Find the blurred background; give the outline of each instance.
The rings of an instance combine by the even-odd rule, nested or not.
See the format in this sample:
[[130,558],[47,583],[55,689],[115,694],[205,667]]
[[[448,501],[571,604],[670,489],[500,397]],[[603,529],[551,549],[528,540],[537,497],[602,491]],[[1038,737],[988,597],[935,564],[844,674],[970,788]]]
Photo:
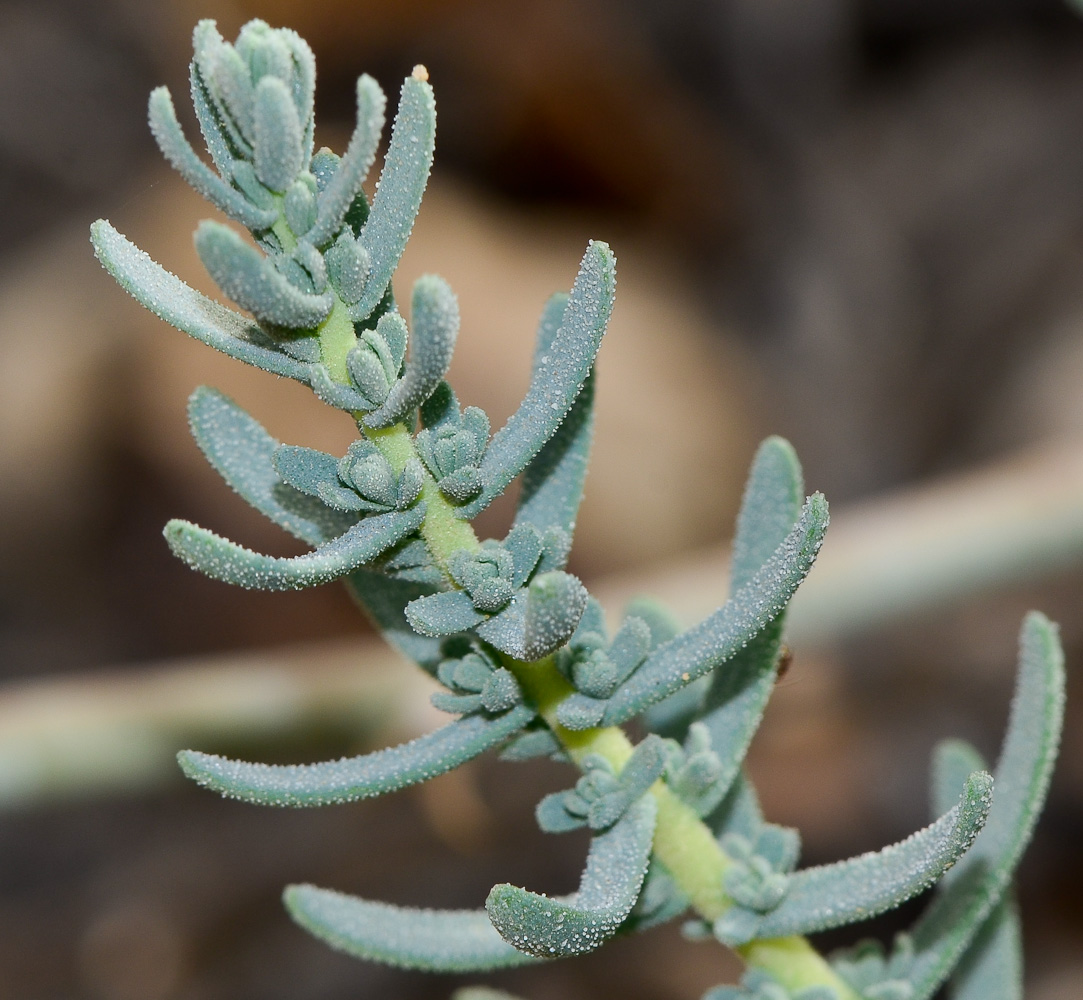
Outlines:
[[[345,593],[333,586],[286,596],[243,593],[194,575],[170,557],[159,532],[168,517],[184,516],[266,552],[298,551],[218,482],[187,436],[184,400],[201,381],[223,388],[283,439],[343,452],[352,427],[301,390],[215,355],[141,311],[99,268],[86,241],[89,222],[103,215],[171,270],[212,295],[189,235],[208,210],[161,162],[144,122],[148,90],[167,82],[192,135],[186,76],[194,21],[213,16],[228,39],[252,16],[298,29],[318,56],[317,143],[342,149],[352,127],[353,79],[366,70],[392,95],[415,62],[427,65],[440,109],[436,169],[399,282],[436,270],[458,291],[465,323],[451,377],[463,401],[484,406],[499,426],[525,390],[534,323],[548,294],[569,287],[587,239],[607,239],[619,257],[618,305],[601,355],[598,436],[572,567],[603,595],[659,589],[688,621],[724,597],[723,553],[754,447],[768,432],[789,436],[835,513],[823,560],[793,621],[794,659],[749,759],[770,818],[802,828],[809,865],[878,847],[925,824],[928,756],[937,738],[961,734],[995,757],[1010,698],[1016,633],[1024,611],[1037,606],[1061,622],[1069,659],[1069,722],[1049,806],[1020,874],[1030,999],[1067,1000],[1083,993],[1083,709],[1075,687],[1083,627],[1083,20],[1062,0],[398,0],[137,3],[133,0],[0,1],[0,749],[0,996],[47,1000],[287,1000],[445,996],[466,980],[393,971],[333,954],[292,926],[277,900],[283,883],[303,880],[410,905],[477,906],[498,880],[558,893],[573,889],[586,842],[540,836],[531,815],[537,797],[568,782],[559,766],[484,762],[390,799],[309,813],[278,813],[225,802],[182,783],[169,761],[182,745],[284,761],[340,756],[437,725],[422,682],[371,644]],[[672,927],[577,960],[490,979],[533,998],[693,998],[737,972],[718,947],[689,944]],[[920,912],[919,901],[866,929],[885,938]],[[503,531],[508,507],[487,513],[484,531]],[[825,948],[854,941],[863,928],[823,937]]]

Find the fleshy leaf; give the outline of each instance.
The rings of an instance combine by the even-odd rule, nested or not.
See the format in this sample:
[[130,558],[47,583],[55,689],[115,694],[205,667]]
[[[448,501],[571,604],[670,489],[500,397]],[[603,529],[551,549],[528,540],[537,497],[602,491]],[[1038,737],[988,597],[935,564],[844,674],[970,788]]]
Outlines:
[[442,592],[419,598],[407,605],[405,613],[408,621],[414,629],[424,635],[433,636],[448,635],[471,628],[484,620],[484,616],[477,612],[468,594],[460,590]]
[[1021,922],[1013,899],[1005,898],[997,905],[967,949],[952,976],[948,989],[951,1000],[1023,1000],[1023,967]]
[[586,605],[587,591],[577,578],[561,571],[553,571],[537,575],[527,588],[517,592],[505,609],[477,626],[477,635],[498,649],[519,660],[532,661],[543,657],[565,643],[575,631]]
[[386,97],[376,81],[367,74],[363,74],[356,82],[356,126],[346,151],[333,175],[319,198],[317,218],[307,237],[316,247],[322,247],[335,237],[341,227],[347,212],[361,187],[373,163],[385,120]]
[[280,445],[258,422],[222,393],[205,386],[196,389],[189,398],[188,415],[192,435],[205,456],[230,487],[261,513],[299,539],[315,546],[341,535],[356,522],[357,518],[330,510],[316,499],[304,495],[283,483],[274,466],[274,456]]
[[529,389],[518,409],[493,437],[480,467],[484,487],[480,496],[458,512],[463,518],[472,518],[483,509],[519,475],[554,435],[578,396],[594,363],[612,309],[615,290],[615,261],[607,244],[592,240],[584,256],[559,329],[545,354],[538,358]]
[[304,166],[303,127],[288,87],[278,77],[268,74],[261,78],[255,88],[253,107],[253,163],[259,180],[272,191],[284,193]]
[[359,301],[350,308],[351,318],[362,321],[378,306],[397,267],[416,218],[431,167],[435,140],[435,105],[431,85],[414,75],[404,81],[380,180],[368,218],[359,235],[362,246],[369,253],[370,267],[365,289]]
[[561,743],[549,728],[545,728],[527,730],[512,739],[500,754],[500,759],[506,761],[521,761],[544,757],[562,756],[564,752]]
[[545,304],[535,335],[535,343],[532,362],[532,375],[537,373],[540,365],[548,364],[547,354],[562,324],[564,312],[569,299],[569,294],[565,292],[559,292],[553,294]]
[[995,773],[996,797],[985,828],[965,858],[946,877],[932,903],[911,932],[915,954],[908,978],[914,987],[914,1000],[928,1000],[946,979],[1006,891],[1013,872],[1030,837],[1045,797],[1060,740],[1064,705],[1064,665],[1055,625],[1034,611],[1025,618],[1020,638],[1019,668],[1008,728]]
[[412,410],[417,409],[440,385],[451,361],[460,321],[457,299],[446,282],[435,275],[424,275],[415,282],[412,297],[412,322],[411,351],[403,375],[392,387],[383,405],[365,418],[367,426],[382,428],[400,421]]
[[652,856],[640,895],[631,913],[622,926],[622,932],[634,931],[639,932],[667,923],[684,913],[690,906],[690,901],[658,859]]
[[586,476],[593,433],[593,410],[595,375],[592,371],[560,427],[525,468],[514,524],[530,523],[541,532],[553,527],[559,528],[571,535],[574,530]]
[[[218,391],[205,387],[195,390],[189,401],[189,417],[193,435],[202,451],[227,484],[264,515],[296,537],[314,546],[343,534],[357,519],[337,512],[283,484],[274,468],[273,457],[280,444],[253,418]],[[362,568],[350,573],[345,582],[389,642],[404,655],[432,674],[441,657],[439,640],[417,634],[406,621],[403,609],[409,602],[432,592],[432,586],[387,577],[383,574]]]
[[301,556],[284,558],[258,554],[191,523],[174,519],[167,524],[164,533],[172,551],[191,567],[213,578],[250,589],[278,590],[299,589],[319,585],[344,576],[375,558],[420,526],[424,515],[424,505],[420,504],[410,510],[373,516],[360,521],[342,535]]
[[[223,177],[228,176],[233,160],[231,144],[219,123],[217,111],[199,66],[197,57],[192,58],[189,68],[190,93],[196,117],[207,148],[218,171]],[[221,45],[222,40],[212,21],[206,20],[198,23],[193,33],[193,47],[198,56],[203,39],[216,36]]]
[[321,486],[327,482],[338,484],[338,460],[333,456],[315,449],[302,446],[283,445],[277,448],[273,456],[273,464],[275,469],[286,484],[310,496],[319,496]]
[[524,727],[535,715],[534,710],[521,705],[493,718],[480,715],[468,716],[404,744],[360,756],[308,765],[273,765],[238,761],[194,751],[182,751],[177,758],[184,773],[201,785],[231,798],[258,804],[287,807],[311,807],[355,801],[402,789],[445,773],[497,745]]
[[97,256],[105,268],[125,290],[150,311],[171,325],[210,346],[234,358],[272,373],[307,383],[309,378],[308,366],[265,344],[269,340],[254,322],[197,292],[151,259],[104,220],[99,220],[91,226],[92,241]]
[[408,908],[370,901],[309,885],[293,885],[284,890],[284,903],[292,918],[302,927],[334,948],[356,957],[402,968],[436,972],[474,972],[534,963],[539,960],[512,947],[494,929],[485,911],[444,911]]
[[[700,719],[710,733],[712,747],[724,766],[710,794],[703,799],[700,806],[710,812],[733,782],[760,722],[774,686],[781,648],[784,612],[772,621],[712,675],[704,700]],[[800,465],[791,445],[777,436],[766,439],[758,449],[750,471],[737,524],[731,566],[731,593],[735,593],[750,583],[759,569],[785,540],[800,517],[804,486]]]
[[[1009,890],[987,919],[963,955],[951,977],[948,988],[952,1000],[1023,1000],[1023,970],[1021,925],[1013,893]],[[946,740],[938,746],[934,755],[932,782],[934,811],[940,809],[952,783],[969,770],[984,768],[985,764],[978,752],[963,740]],[[950,872],[942,884],[951,882]]]
[[735,592],[749,582],[791,531],[800,514],[804,495],[801,467],[791,444],[780,437],[769,437],[760,446],[753,461],[745,488],[741,508],[738,516],[731,563],[731,585]]
[[315,328],[329,313],[333,303],[333,293],[312,294],[299,289],[274,267],[272,261],[246,242],[234,231],[210,220],[204,220],[197,228],[194,239],[197,252],[211,276],[227,296],[261,320],[274,325],[295,329]]
[[434,587],[429,583],[396,579],[366,568],[361,568],[351,573],[346,579],[347,586],[389,643],[406,657],[416,663],[429,674],[434,674],[442,658],[440,638],[421,635],[415,631],[407,620],[404,609],[413,601],[433,593]]
[[746,585],[706,620],[656,649],[609,701],[603,721],[605,725],[619,724],[636,715],[649,705],[661,701],[689,683],[730,659],[778,616],[812,566],[828,524],[827,501],[817,492],[807,500],[797,523],[781,545]]
[[226,214],[251,230],[258,231],[268,229],[275,221],[277,214],[274,210],[260,208],[248,201],[243,194],[217,174],[200,159],[184,135],[178,120],[170,93],[166,87],[160,87],[151,92],[148,107],[149,124],[155,139],[164,157],[198,193]]
[[811,933],[863,920],[895,907],[933,885],[970,847],[986,819],[992,799],[992,779],[986,772],[977,772],[969,777],[959,804],[927,828],[894,845],[837,863],[806,869],[789,876],[785,896],[777,906],[760,917],[753,930],[743,925],[738,933],[725,914],[715,923],[715,935],[732,948],[754,938],[769,938]]
[[594,836],[578,891],[567,899],[555,899],[506,884],[497,885],[490,892],[485,906],[490,919],[503,938],[515,947],[539,957],[569,956],[592,951],[613,935],[631,911],[639,895],[649,860],[656,814],[656,804],[652,796],[643,796],[609,830]]

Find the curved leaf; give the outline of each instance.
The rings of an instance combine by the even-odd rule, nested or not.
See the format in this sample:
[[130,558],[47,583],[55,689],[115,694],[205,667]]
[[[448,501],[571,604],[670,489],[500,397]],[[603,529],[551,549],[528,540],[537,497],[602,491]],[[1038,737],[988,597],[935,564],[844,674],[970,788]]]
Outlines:
[[270,73],[260,78],[254,90],[252,109],[253,117],[252,122],[253,164],[257,177],[270,190],[281,193],[285,192],[304,166],[305,157],[304,142],[304,129],[291,93],[284,81]]
[[964,859],[947,876],[932,903],[911,932],[915,954],[908,978],[914,989],[913,1000],[928,1000],[947,978],[1007,890],[1013,872],[1030,837],[1045,798],[1062,730],[1064,701],[1064,664],[1055,626],[1043,615],[1033,612],[1026,617],[1021,631],[1018,677],[1008,728],[995,773],[996,798],[983,831]]
[[977,772],[969,777],[959,804],[927,828],[894,845],[841,862],[802,870],[788,877],[786,894],[778,905],[751,923],[745,918],[747,914],[728,911],[714,924],[715,935],[732,948],[756,938],[772,938],[815,932],[867,919],[897,906],[933,885],[969,849],[986,819],[992,799],[992,779],[986,772]]
[[[203,386],[192,394],[189,401],[189,416],[193,437],[211,464],[231,487],[260,512],[298,538],[314,546],[344,534],[357,518],[334,510],[282,483],[272,462],[279,443],[258,422],[220,392]],[[411,601],[434,592],[431,586],[387,577],[382,573],[362,568],[353,571],[346,579],[348,588],[392,646],[432,674],[441,659],[440,640],[421,636],[407,623],[403,609]]]
[[355,801],[398,790],[433,778],[467,762],[522,729],[537,713],[522,705],[494,718],[478,715],[468,716],[404,744],[360,756],[306,765],[273,765],[238,761],[195,751],[182,751],[177,757],[184,774],[201,785],[229,797],[258,804],[288,807],[311,807]]
[[538,371],[540,366],[548,363],[547,353],[562,325],[563,317],[570,295],[565,292],[557,292],[550,296],[544,307],[536,330],[534,350],[532,360],[532,378]]
[[[721,800],[737,775],[760,722],[775,683],[780,654],[784,615],[783,611],[711,676],[699,719],[708,729],[712,746],[724,768],[701,807],[709,812]],[[770,437],[760,445],[752,465],[738,518],[731,565],[731,592],[735,593],[752,581],[757,571],[786,539],[800,517],[804,485],[800,466],[792,446],[780,437]]]
[[315,546],[343,534],[357,521],[357,517],[331,510],[315,499],[304,495],[283,483],[274,466],[274,455],[281,445],[259,423],[225,395],[204,385],[193,392],[188,401],[188,417],[192,435],[204,455],[229,486],[257,510],[298,539]]
[[560,427],[525,468],[514,525],[529,523],[542,532],[556,526],[572,536],[582,498],[593,434],[593,407],[596,375],[592,371]]
[[486,908],[493,925],[510,945],[539,957],[558,957],[585,953],[593,950],[612,937],[631,911],[639,895],[649,861],[656,814],[656,800],[648,795],[635,802],[610,829],[593,837],[578,892],[565,899],[555,899],[506,884],[497,885],[489,893]]
[[804,494],[802,470],[793,447],[784,438],[773,436],[763,441],[756,452],[745,487],[740,511],[738,515],[731,562],[731,587],[735,592],[748,583],[788,535],[800,515]]
[[334,948],[356,957],[402,968],[436,972],[472,972],[517,966],[537,962],[536,958],[518,951],[502,939],[491,924],[485,911],[448,911],[408,908],[370,901],[309,885],[292,885],[285,890],[283,900],[290,915],[299,925]]
[[[1009,890],[987,919],[964,953],[951,977],[948,990],[952,1000],[1023,1000],[1023,973],[1021,924],[1013,893]],[[980,754],[963,740],[946,740],[937,747],[932,768],[933,809],[939,809],[952,783],[963,773],[986,766]],[[941,887],[952,882],[950,872],[941,883]]]
[[373,516],[358,522],[342,535],[303,555],[289,558],[272,557],[256,553],[189,522],[174,519],[167,523],[164,533],[171,550],[191,567],[213,578],[249,589],[277,590],[298,589],[319,585],[344,576],[375,558],[420,526],[424,515],[424,503],[409,510]]
[[412,327],[410,356],[402,376],[395,382],[383,404],[364,418],[369,427],[383,428],[403,420],[411,411],[417,409],[440,385],[451,361],[460,323],[459,309],[456,297],[446,282],[435,275],[424,275],[416,281],[413,288],[411,317]]
[[250,203],[243,194],[216,173],[201,160],[187,140],[179,123],[171,96],[167,88],[163,86],[152,91],[148,104],[148,118],[152,133],[164,157],[192,188],[226,214],[251,230],[260,231],[268,229],[276,221],[277,213],[273,210],[260,208]]
[[225,295],[261,320],[274,325],[295,329],[310,329],[316,327],[329,313],[333,304],[333,295],[329,290],[319,294],[307,293],[294,286],[274,266],[272,261],[246,242],[234,231],[209,219],[199,224],[194,236],[195,246],[203,264]]
[[[230,175],[233,159],[231,144],[219,124],[213,99],[198,63],[198,56],[191,60],[189,67],[190,94],[199,126],[209,153],[219,173],[224,177]],[[209,35],[218,35],[218,42],[223,42],[212,21],[199,22],[193,34],[193,47],[198,55],[202,40]]]
[[817,492],[807,500],[797,523],[782,544],[746,585],[706,620],[656,649],[609,701],[602,721],[604,725],[618,724],[636,715],[649,705],[662,700],[731,658],[779,615],[812,566],[828,525],[827,501]]
[[322,247],[336,236],[356,195],[359,191],[373,163],[385,120],[386,97],[376,81],[367,74],[363,74],[356,82],[356,126],[346,151],[339,164],[336,171],[319,197],[316,221],[305,237],[317,247]]
[[1014,900],[1005,898],[997,905],[963,955],[950,981],[949,994],[952,1000],[1023,1000],[1023,969],[1021,924]]
[[369,254],[370,268],[362,298],[350,309],[351,319],[360,320],[367,318],[379,304],[390,282],[411,233],[431,169],[435,139],[435,105],[431,85],[412,75],[404,81],[381,176],[368,218],[359,235],[360,243]]
[[91,226],[91,236],[96,254],[105,268],[125,290],[150,311],[169,324],[229,356],[272,373],[308,383],[308,366],[265,344],[269,339],[255,323],[199,293],[160,266],[104,220],[99,220]]
[[584,256],[558,330],[545,354],[538,358],[528,391],[519,407],[492,439],[480,466],[483,488],[479,497],[459,510],[458,516],[472,519],[512,482],[555,434],[581,390],[593,365],[612,309],[615,291],[615,260],[607,244],[591,240]]

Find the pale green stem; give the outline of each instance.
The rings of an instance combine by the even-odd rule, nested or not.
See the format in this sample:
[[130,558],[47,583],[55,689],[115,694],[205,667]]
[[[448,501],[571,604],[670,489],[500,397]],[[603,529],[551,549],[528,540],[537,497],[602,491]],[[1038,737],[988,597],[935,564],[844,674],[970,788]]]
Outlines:
[[[705,921],[712,922],[734,904],[722,887],[723,873],[734,863],[693,809],[675,795],[661,779],[649,789],[659,806],[652,850],[689,899],[694,909]],[[573,686],[558,670],[551,656],[533,663],[504,660],[572,759],[579,765],[588,754],[600,754],[619,772],[632,754],[634,747],[624,732],[615,726],[575,731],[564,728],[555,717],[559,703],[574,692]],[[789,937],[757,941],[735,949],[748,965],[764,969],[791,992],[821,984],[835,988],[841,1000],[860,1000],[804,937]]]
[[[659,780],[649,789],[658,804],[653,851],[705,921],[712,922],[734,904],[721,885],[724,873],[733,863],[695,811]],[[577,765],[591,754],[600,754],[619,772],[632,754],[634,747],[622,729],[614,726],[576,731],[565,729],[556,719],[557,706],[575,690],[549,657],[532,663],[502,658]],[[765,970],[791,991],[818,985],[833,986],[842,1000],[861,1000],[837,975],[805,938],[794,936],[754,942],[736,950],[748,964]],[[441,493],[434,478],[426,471],[421,496],[427,508],[420,532],[431,553],[446,575],[449,556],[458,550],[476,551],[480,544],[471,524],[456,517],[454,507]],[[322,362],[336,382],[347,383],[346,355],[357,341],[347,308],[336,294],[333,309],[318,329]],[[401,423],[385,429],[368,428],[361,413],[354,413],[360,431],[375,444],[398,474],[417,453],[410,430]],[[297,242],[282,217],[273,229],[285,246],[291,248]]]

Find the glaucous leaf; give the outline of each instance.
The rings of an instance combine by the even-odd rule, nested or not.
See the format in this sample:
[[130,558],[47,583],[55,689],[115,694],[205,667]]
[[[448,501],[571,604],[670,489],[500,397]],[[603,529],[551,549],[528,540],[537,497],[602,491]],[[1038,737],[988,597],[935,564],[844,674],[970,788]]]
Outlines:
[[493,924],[507,942],[516,948],[541,958],[569,956],[592,951],[613,935],[628,916],[638,898],[649,861],[656,814],[656,803],[652,796],[643,796],[612,827],[593,837],[578,891],[566,899],[552,898],[506,884],[496,885],[489,894],[485,907]]
[[498,716],[473,715],[454,721],[437,730],[400,745],[359,756],[307,765],[275,765],[238,761],[195,751],[182,751],[177,758],[184,773],[200,785],[232,798],[257,804],[287,807],[312,807],[349,802],[399,790],[447,772],[499,744],[524,727],[536,715],[533,709],[520,705]]

